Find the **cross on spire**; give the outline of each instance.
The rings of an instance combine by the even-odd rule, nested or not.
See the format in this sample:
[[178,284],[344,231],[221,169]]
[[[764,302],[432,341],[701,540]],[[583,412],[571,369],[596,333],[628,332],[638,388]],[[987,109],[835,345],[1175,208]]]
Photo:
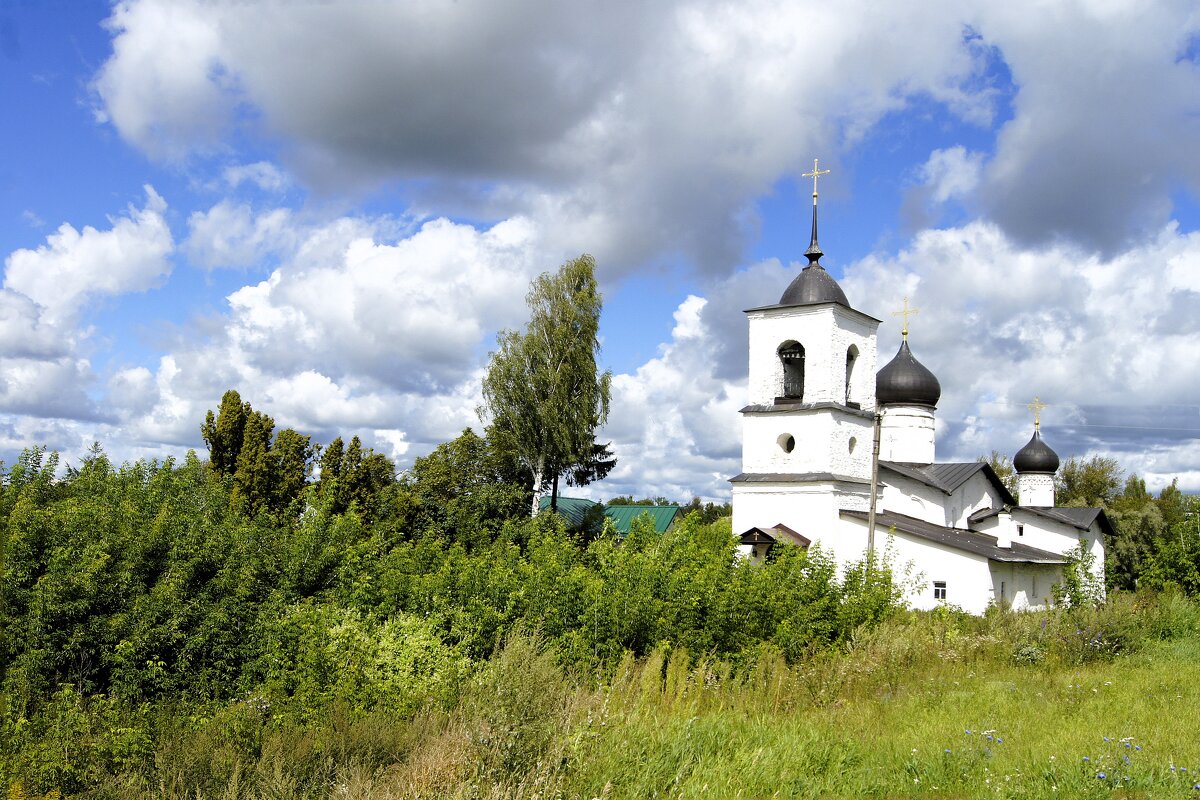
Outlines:
[[910,317],[919,314],[921,310],[914,308],[910,308],[908,304],[909,299],[906,295],[903,299],[903,307],[901,310],[892,312],[892,316],[898,316],[903,318],[902,333],[903,340],[907,342],[908,330],[908,322]]
[[1049,406],[1041,402],[1040,397],[1035,396],[1035,397],[1032,403],[1027,404],[1027,408],[1034,412],[1034,416],[1035,432],[1040,429],[1040,412]]
[[829,174],[831,170],[820,170],[818,167],[818,159],[814,157],[814,164],[812,172],[802,174],[803,177],[813,177],[813,203],[816,207],[818,194],[818,177]]
[[823,175],[829,174],[830,170],[819,170],[818,165],[818,159],[814,158],[813,172],[803,173],[802,177],[813,177],[813,206],[812,227],[810,245],[805,254],[809,261],[809,266],[819,265],[819,258],[824,255],[818,243],[817,224],[817,200],[818,196],[817,185],[818,178]]

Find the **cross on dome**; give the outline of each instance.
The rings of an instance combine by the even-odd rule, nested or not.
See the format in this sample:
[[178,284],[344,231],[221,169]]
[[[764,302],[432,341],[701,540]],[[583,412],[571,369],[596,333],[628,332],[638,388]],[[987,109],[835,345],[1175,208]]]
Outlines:
[[908,332],[908,322],[910,317],[920,313],[920,309],[910,308],[908,303],[909,299],[906,295],[903,299],[903,306],[902,310],[891,312],[893,316],[903,317],[902,334],[903,341],[907,341]]
[[805,177],[813,177],[813,208],[812,225],[810,245],[805,254],[809,261],[809,266],[819,265],[819,259],[824,255],[818,243],[817,224],[817,200],[818,196],[817,185],[818,178],[823,175],[829,174],[830,170],[819,170],[818,165],[818,159],[814,158],[813,171],[801,174]]
[[1035,397],[1032,403],[1027,404],[1027,408],[1034,412],[1034,416],[1035,432],[1040,429],[1040,412],[1049,406],[1041,402],[1040,397],[1036,396]]
[[817,204],[818,190],[818,177],[829,174],[831,170],[820,170],[818,167],[818,159],[814,157],[814,164],[812,172],[803,173],[802,177],[813,177],[813,194],[812,194],[814,206]]

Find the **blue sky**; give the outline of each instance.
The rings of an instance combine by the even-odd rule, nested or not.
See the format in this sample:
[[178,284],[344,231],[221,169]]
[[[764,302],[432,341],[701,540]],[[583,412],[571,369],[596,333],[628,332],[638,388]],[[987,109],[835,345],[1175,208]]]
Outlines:
[[0,456],[10,462],[24,446],[46,444],[73,460],[97,439],[118,459],[173,456],[202,446],[198,424],[226,387],[320,442],[355,433],[404,465],[477,420],[479,378],[498,329],[524,324],[523,294],[530,278],[583,251],[596,255],[605,296],[603,363],[616,375],[608,436],[621,459],[615,474],[588,493],[723,497],[739,467],[746,361],[745,308],[771,302],[784,290],[807,244],[811,183],[797,176],[821,158],[821,244],[852,305],[881,319],[879,367],[899,345],[899,325],[890,314],[907,294],[922,311],[913,324],[912,349],[940,378],[938,459],[971,459],[995,449],[1010,455],[1029,438],[1031,397],[1047,399],[1043,433],[1062,456],[1111,455],[1156,487],[1172,481],[1200,492],[1200,232],[1200,16],[1189,3],[1083,2],[1049,8],[1030,3],[736,3],[374,3],[0,2],[0,95],[9,111],[0,132],[0,248],[6,276],[0,302]]

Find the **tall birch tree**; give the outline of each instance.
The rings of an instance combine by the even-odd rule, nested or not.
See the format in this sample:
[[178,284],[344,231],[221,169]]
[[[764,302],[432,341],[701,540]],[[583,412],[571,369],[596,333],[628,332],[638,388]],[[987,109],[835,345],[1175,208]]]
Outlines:
[[532,282],[526,301],[531,316],[524,332],[505,330],[498,335],[498,349],[493,352],[483,384],[484,405],[480,409],[481,420],[491,419],[489,434],[501,450],[509,454],[533,474],[533,512],[537,513],[539,492],[551,486],[551,505],[556,508],[558,476],[569,472],[573,478],[580,468],[596,461],[595,430],[608,419],[611,371],[599,372],[595,358],[599,350],[598,327],[602,304],[595,277],[595,261],[590,255],[583,255],[564,264],[556,273],[543,273]]

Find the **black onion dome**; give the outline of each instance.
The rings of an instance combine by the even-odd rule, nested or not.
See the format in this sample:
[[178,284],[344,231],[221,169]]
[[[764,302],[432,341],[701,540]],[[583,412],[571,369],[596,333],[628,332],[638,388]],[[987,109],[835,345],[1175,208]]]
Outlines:
[[1018,451],[1013,460],[1013,465],[1017,473],[1053,473],[1058,469],[1060,462],[1059,456],[1041,439],[1039,431],[1036,430],[1028,443]]
[[917,361],[911,352],[905,339],[894,358],[876,374],[876,400],[879,405],[895,404],[935,406],[940,398],[940,385],[933,373]]
[[844,292],[833,277],[829,275],[819,263],[809,263],[790,283],[781,297],[780,305],[811,305],[830,302],[836,303],[849,308],[850,306]]

